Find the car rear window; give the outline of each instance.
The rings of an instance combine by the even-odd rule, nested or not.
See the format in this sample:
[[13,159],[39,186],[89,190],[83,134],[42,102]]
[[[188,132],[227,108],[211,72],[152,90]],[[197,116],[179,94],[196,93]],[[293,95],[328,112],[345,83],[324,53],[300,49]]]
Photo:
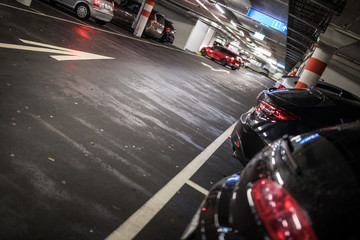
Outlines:
[[157,21],[158,23],[165,24],[165,20],[163,16],[159,14],[155,15],[157,16]]
[[308,89],[292,89],[290,90],[278,90],[270,92],[266,92],[267,95],[271,98],[275,98],[292,105],[299,106],[299,105],[304,106],[310,106],[317,105],[321,103],[326,99],[325,95],[320,92],[320,91]]

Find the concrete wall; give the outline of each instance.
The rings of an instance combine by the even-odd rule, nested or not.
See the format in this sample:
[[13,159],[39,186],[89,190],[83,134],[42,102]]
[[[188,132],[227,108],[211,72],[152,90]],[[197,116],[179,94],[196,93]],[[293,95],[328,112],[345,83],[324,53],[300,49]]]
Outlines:
[[330,83],[340,87],[360,97],[360,66],[354,63],[353,63],[342,57],[334,55],[330,61],[330,62],[325,70],[322,75],[321,78]]
[[174,27],[176,31],[175,38],[173,45],[179,48],[184,49],[187,41],[197,20],[186,16],[180,13],[174,11],[156,2],[153,9],[161,13],[165,16],[165,18],[173,22]]

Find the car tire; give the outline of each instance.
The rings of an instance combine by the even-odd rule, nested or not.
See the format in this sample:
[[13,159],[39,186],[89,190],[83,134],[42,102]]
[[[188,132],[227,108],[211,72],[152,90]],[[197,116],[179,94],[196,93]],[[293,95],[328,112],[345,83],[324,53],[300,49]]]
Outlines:
[[235,71],[237,68],[232,66],[231,69]]
[[95,22],[100,25],[104,25],[108,22],[98,19],[95,19]]
[[79,19],[86,20],[88,19],[90,15],[90,11],[89,7],[85,4],[84,3],[80,3],[76,6],[75,11],[76,15]]
[[223,67],[224,66],[227,64],[227,61],[224,57],[223,59],[221,59],[220,63]]
[[203,49],[201,51],[201,55],[205,57],[207,52],[205,51],[207,50]]

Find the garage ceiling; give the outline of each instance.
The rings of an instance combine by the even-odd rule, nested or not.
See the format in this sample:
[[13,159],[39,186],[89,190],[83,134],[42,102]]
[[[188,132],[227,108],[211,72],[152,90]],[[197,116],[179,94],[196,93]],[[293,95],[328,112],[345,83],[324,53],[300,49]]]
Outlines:
[[[220,29],[240,42],[240,47],[253,53],[254,47],[249,44],[255,44],[257,48],[262,48],[272,53],[271,58],[275,60],[279,63],[286,66],[287,72],[295,65],[318,38],[320,34],[324,32],[329,25],[332,18],[334,15],[337,22],[341,22],[341,27],[353,28],[358,20],[358,9],[352,9],[353,14],[357,15],[352,21],[342,20],[336,16],[340,14],[348,1],[352,3],[346,5],[359,5],[360,1],[354,0],[248,0],[156,0],[164,5],[175,6],[195,14],[204,21],[215,23],[215,27]],[[289,28],[287,34],[285,34],[270,27],[251,19],[246,16],[250,8],[267,15],[282,22],[287,23]],[[266,36],[264,40],[258,40],[253,37],[254,32],[260,32]],[[223,14],[215,5],[219,5],[224,10]],[[343,14],[341,19],[349,18]]]

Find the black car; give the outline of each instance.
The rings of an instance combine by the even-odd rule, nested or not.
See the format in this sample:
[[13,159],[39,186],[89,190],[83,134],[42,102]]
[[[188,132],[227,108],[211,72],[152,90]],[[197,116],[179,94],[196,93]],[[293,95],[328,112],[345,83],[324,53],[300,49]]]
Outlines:
[[310,131],[324,127],[354,121],[360,118],[360,100],[355,96],[345,91],[340,91],[339,88],[328,88],[327,85],[323,88],[295,89],[268,90],[261,92],[257,98],[257,106],[252,108],[247,112],[241,115],[240,119],[231,135],[231,141],[233,149],[233,156],[239,159],[242,164],[246,165],[251,158],[266,145],[286,134],[291,135],[295,135]]
[[360,232],[357,228],[360,217],[359,201],[360,197],[360,156],[360,121],[292,137],[283,137],[265,148],[252,159],[242,172],[223,179],[214,185],[200,207],[197,213],[183,234],[182,239],[200,239],[204,240],[219,239],[245,240],[254,239],[291,239],[295,240],[334,239],[360,239]]
[[165,20],[165,28],[164,28],[162,37],[160,38],[160,42],[167,42],[171,44],[173,44],[175,37],[176,30],[175,29],[172,22],[166,19]]

